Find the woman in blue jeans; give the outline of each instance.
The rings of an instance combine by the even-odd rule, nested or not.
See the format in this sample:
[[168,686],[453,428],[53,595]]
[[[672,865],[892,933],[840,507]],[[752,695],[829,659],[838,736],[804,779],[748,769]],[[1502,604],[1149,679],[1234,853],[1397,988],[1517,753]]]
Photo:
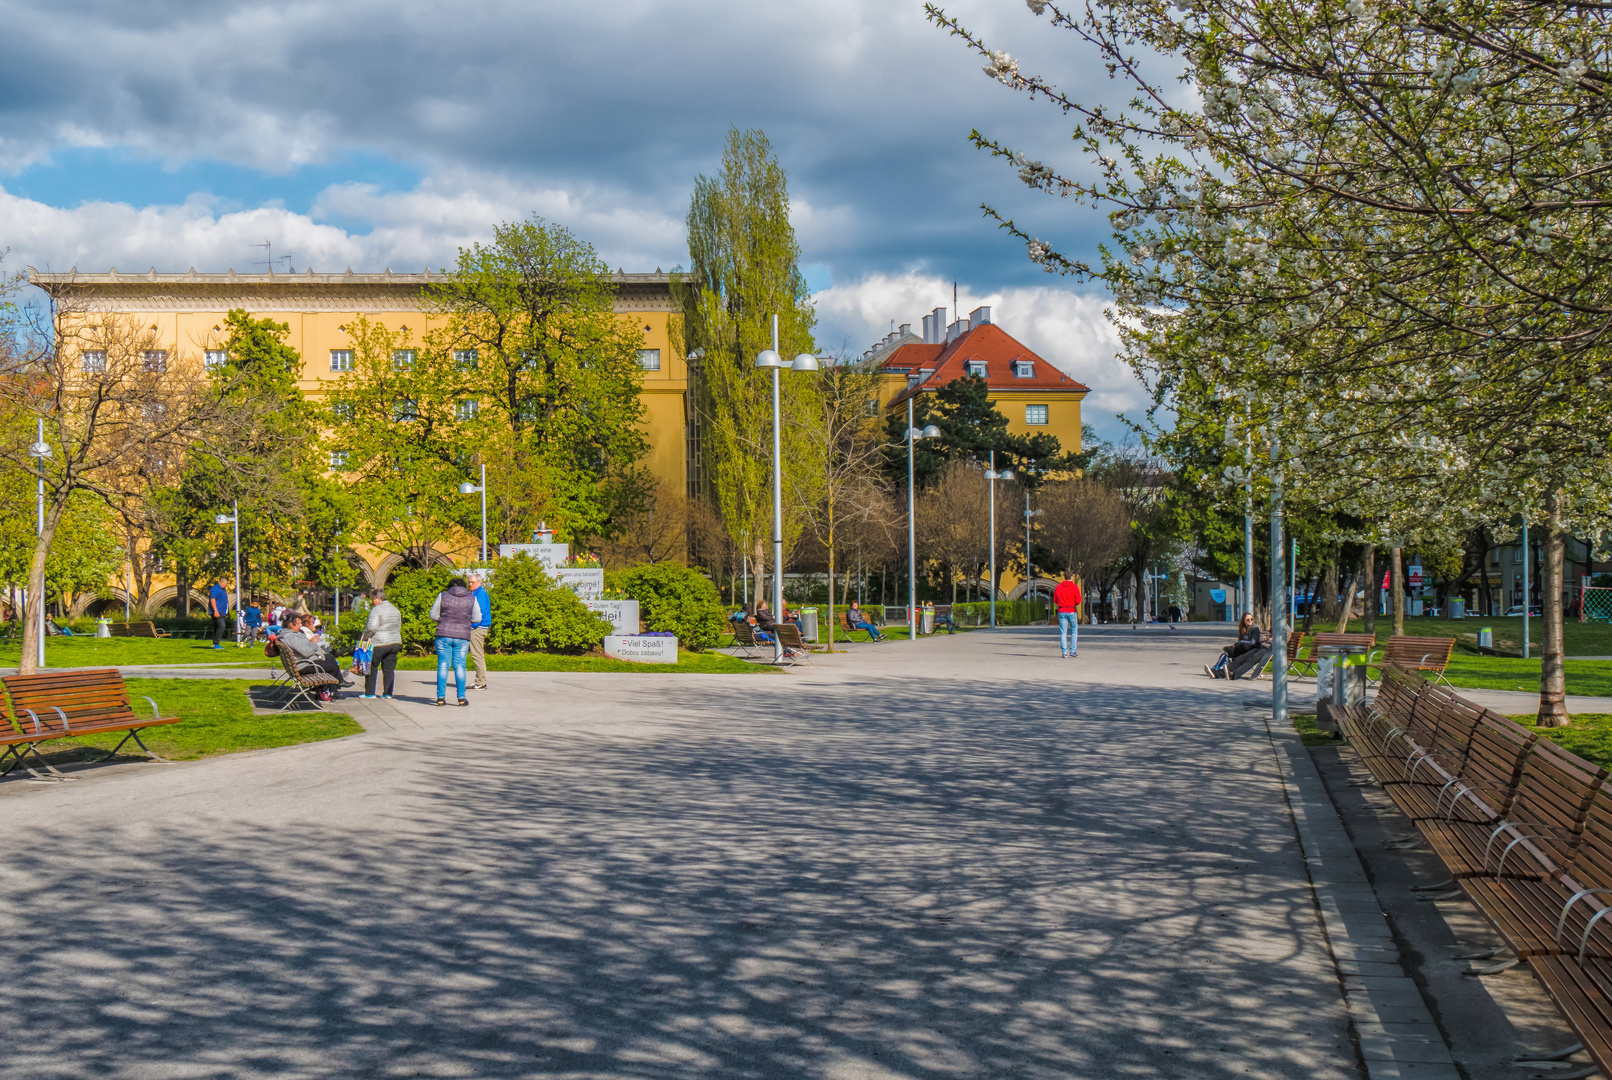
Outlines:
[[431,617],[436,620],[437,694],[436,705],[446,706],[446,680],[450,665],[454,673],[458,706],[468,706],[466,695],[466,664],[471,634],[471,625],[476,616],[476,601],[463,579],[455,577],[450,580],[448,589],[438,595],[431,609]]

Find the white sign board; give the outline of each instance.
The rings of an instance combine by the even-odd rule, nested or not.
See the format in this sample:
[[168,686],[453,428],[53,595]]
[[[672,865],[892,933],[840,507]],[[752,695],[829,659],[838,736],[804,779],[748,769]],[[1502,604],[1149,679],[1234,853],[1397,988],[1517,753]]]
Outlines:
[[522,553],[527,555],[540,565],[547,568],[563,565],[569,554],[569,544],[500,544],[499,549],[500,558],[509,558]]
[[642,663],[677,664],[677,638],[667,636],[613,636],[604,638],[603,647],[605,655],[623,660]]
[[584,599],[596,599],[601,596],[604,590],[604,572],[602,568],[564,568],[562,569],[549,569],[546,574],[559,585],[569,587]]
[[640,609],[638,600],[599,600],[589,599],[583,601],[585,607],[601,614],[611,622],[613,635],[633,635],[639,633],[640,623]]

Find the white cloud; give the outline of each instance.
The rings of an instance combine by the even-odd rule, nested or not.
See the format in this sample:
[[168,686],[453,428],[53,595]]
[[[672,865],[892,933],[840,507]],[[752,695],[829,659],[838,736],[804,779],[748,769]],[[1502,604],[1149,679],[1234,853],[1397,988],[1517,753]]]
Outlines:
[[[271,206],[225,212],[213,198],[198,196],[178,205],[134,206],[126,203],[90,202],[67,210],[0,191],[0,235],[9,248],[8,265],[63,271],[75,266],[85,272],[103,272],[108,268],[177,272],[192,267],[211,272],[255,270],[251,245],[270,239],[298,270],[415,270],[452,265],[459,247],[489,239],[494,223],[521,219],[534,212],[563,224],[592,242],[611,266],[641,270],[660,265],[669,270],[682,246],[682,221],[644,209],[608,190],[567,191],[459,171],[428,178],[409,192],[382,192],[366,184],[337,184],[319,194],[309,215]],[[330,223],[329,219],[363,221],[372,227],[362,235]]]
[[[1107,439],[1119,439],[1125,431],[1115,414],[1140,420],[1149,396],[1128,365],[1118,358],[1118,334],[1103,312],[1108,300],[1100,295],[1042,286],[1008,288],[978,293],[966,283],[957,283],[956,309],[964,318],[977,306],[991,306],[993,321],[1042,357],[1092,389],[1083,404],[1083,419]],[[854,283],[839,283],[816,294],[820,341],[837,350],[843,341],[849,353],[858,354],[889,332],[893,324],[910,323],[918,333],[922,317],[938,306],[953,307],[953,283],[930,275],[909,273],[900,275],[874,275]]]

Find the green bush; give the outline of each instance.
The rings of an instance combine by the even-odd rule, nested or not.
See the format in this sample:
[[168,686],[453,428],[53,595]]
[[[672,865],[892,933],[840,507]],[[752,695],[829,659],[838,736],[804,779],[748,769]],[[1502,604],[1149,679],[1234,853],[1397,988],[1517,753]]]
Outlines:
[[715,646],[725,631],[725,613],[715,586],[698,570],[671,563],[657,563],[634,568],[621,574],[615,584],[630,597],[638,601],[647,628],[652,631],[669,631],[676,635],[681,647],[697,652]]
[[[1048,617],[1048,603],[1044,600],[1022,600],[998,600],[996,604],[996,621],[998,626],[1028,625],[1045,623]],[[952,616],[960,626],[977,626],[990,625],[990,602],[961,603],[952,605]]]
[[541,566],[525,554],[498,562],[489,592],[492,600],[492,628],[488,636],[488,648],[495,652],[544,651],[581,653],[596,646],[611,632],[611,624],[603,616],[589,610],[571,589],[556,585],[544,572]]
[[399,609],[402,617],[402,636],[406,649],[418,651],[429,651],[434,647],[435,623],[430,617],[430,610],[438,594],[445,590],[453,573],[446,567],[434,567],[429,569],[402,570],[393,575],[386,587],[387,599]]

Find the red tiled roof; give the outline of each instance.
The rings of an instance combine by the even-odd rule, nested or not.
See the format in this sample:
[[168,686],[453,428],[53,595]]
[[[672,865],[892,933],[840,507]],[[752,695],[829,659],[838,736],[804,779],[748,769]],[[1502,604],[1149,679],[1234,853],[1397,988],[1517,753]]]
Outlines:
[[[1052,364],[1020,343],[995,324],[983,324],[964,333],[948,344],[908,344],[895,349],[882,363],[882,368],[893,375],[901,373],[890,369],[903,369],[916,376],[922,369],[933,369],[932,374],[898,393],[889,404],[901,403],[912,393],[933,391],[967,374],[969,361],[984,361],[988,389],[995,391],[1038,390],[1048,392],[1086,393],[1090,388],[1069,377]],[[1034,377],[1025,378],[1014,375],[1014,361],[1031,361],[1034,366]]]

